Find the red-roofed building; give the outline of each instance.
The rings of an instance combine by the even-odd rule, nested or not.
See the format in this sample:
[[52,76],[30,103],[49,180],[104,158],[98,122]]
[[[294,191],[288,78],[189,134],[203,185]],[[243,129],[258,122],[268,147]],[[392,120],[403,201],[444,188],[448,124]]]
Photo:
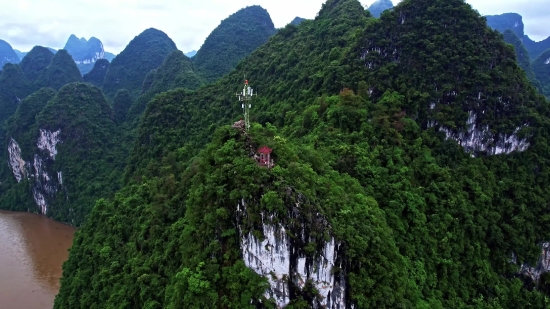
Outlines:
[[272,151],[272,149],[266,146],[262,146],[259,150],[258,148],[258,153],[260,154],[259,159],[259,164],[263,166],[267,166],[269,168],[273,166],[273,163],[270,157],[270,155]]

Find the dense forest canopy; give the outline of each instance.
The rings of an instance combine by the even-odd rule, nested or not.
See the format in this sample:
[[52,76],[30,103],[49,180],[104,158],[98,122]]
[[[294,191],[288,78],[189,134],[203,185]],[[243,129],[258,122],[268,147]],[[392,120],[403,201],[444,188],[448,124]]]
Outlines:
[[[284,285],[288,287],[287,308],[306,308],[327,303],[359,308],[483,308],[544,307],[548,302],[546,277],[520,270],[535,264],[541,252],[540,243],[549,240],[547,206],[549,175],[549,102],[537,93],[517,61],[514,48],[504,42],[503,36],[487,27],[486,20],[462,0],[405,0],[376,20],[355,0],[328,0],[315,19],[284,27],[218,81],[197,89],[158,89],[147,103],[125,174],[124,187],[112,198],[99,199],[76,237],[64,270],[60,292],[55,301],[54,308],[276,308],[282,297],[271,293],[279,274],[258,275],[245,257],[246,239],[271,240],[268,227],[284,227],[293,255]],[[326,296],[314,279],[300,282],[297,261],[313,261],[333,239],[338,244],[331,273],[346,289]],[[246,133],[229,125],[241,117],[241,106],[233,95],[242,85],[244,73],[259,96],[253,101],[252,128]],[[139,89],[145,94],[185,72],[166,65],[143,73]],[[258,165],[250,154],[264,144],[272,148],[275,165],[271,170]],[[115,99],[115,119],[127,108],[129,92],[119,90]],[[186,68],[189,61],[177,52],[170,54],[177,65]],[[525,147],[509,148],[520,139]],[[502,153],[493,151],[503,142]]]
[[503,32],[504,41],[514,46],[514,48],[516,55],[516,59],[519,66],[524,70],[527,77],[536,88],[540,89],[541,86],[534,73],[531,64],[531,60],[527,51],[525,47],[517,35],[512,31],[512,30],[508,29]]
[[543,93],[546,97],[550,99],[550,49],[548,49],[540,55],[533,63],[533,67],[534,73],[541,85]]

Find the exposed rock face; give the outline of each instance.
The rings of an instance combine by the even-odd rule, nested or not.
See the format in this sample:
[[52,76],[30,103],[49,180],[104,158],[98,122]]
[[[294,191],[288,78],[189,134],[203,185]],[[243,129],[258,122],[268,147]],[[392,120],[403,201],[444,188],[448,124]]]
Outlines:
[[[542,251],[538,261],[535,267],[532,267],[527,264],[522,264],[519,273],[523,275],[527,276],[533,280],[533,281],[538,282],[542,274],[550,271],[550,242],[543,242],[542,245]],[[512,262],[515,263],[515,253],[512,257]]]
[[18,183],[25,177],[26,177],[26,173],[25,168],[26,162],[22,159],[21,154],[21,150],[19,144],[11,137],[8,147],[9,159],[9,164]]
[[[445,127],[440,127],[439,131],[445,132],[447,138],[455,140],[458,143],[468,152],[474,156],[478,153],[483,152],[488,155],[507,154],[517,151],[521,152],[526,150],[531,145],[527,140],[519,138],[517,134],[522,127],[516,128],[512,134],[506,134],[500,133],[496,135],[492,133],[488,125],[481,127],[476,124],[476,114],[471,110],[466,125],[466,131],[454,131]],[[432,122],[427,126],[432,127],[437,125],[437,122]]]
[[42,150],[48,151],[50,157],[54,160],[57,153],[56,146],[59,141],[60,143],[59,133],[60,135],[61,130],[58,130],[54,132],[48,131],[49,130],[40,129],[40,135],[38,140],[37,143],[38,148]]
[[48,130],[40,129],[40,134],[37,143],[39,149],[46,153],[46,155],[34,153],[32,165],[26,163],[22,157],[20,146],[12,137],[8,145],[9,159],[9,163],[17,182],[21,182],[25,177],[28,179],[33,178],[34,182],[32,190],[34,200],[41,214],[47,214],[47,197],[52,197],[58,192],[59,188],[62,184],[62,171],[57,172],[57,179],[50,176],[47,168],[49,160],[54,160],[57,153],[56,145],[60,142],[59,136],[61,129],[54,132]]
[[[312,303],[313,308],[346,308],[346,286],[344,271],[336,272],[334,270],[343,268],[339,254],[340,244],[332,236],[329,241],[325,241],[321,248],[312,255],[305,255],[303,244],[316,242],[302,227],[300,233],[296,236],[300,245],[288,235],[289,228],[274,222],[274,216],[262,213],[263,240],[258,239],[252,232],[241,234],[241,249],[245,265],[260,275],[268,279],[270,287],[265,293],[266,297],[275,300],[279,308],[286,306],[294,296],[302,290],[308,281],[312,283],[319,293]],[[246,211],[245,201],[242,201],[237,210],[238,215],[244,215]],[[316,222],[326,224],[326,220],[318,214]],[[299,209],[298,203],[293,211]]]

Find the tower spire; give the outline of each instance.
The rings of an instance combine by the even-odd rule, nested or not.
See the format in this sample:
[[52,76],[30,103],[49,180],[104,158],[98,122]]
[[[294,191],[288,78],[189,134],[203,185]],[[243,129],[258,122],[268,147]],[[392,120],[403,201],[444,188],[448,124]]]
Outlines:
[[245,130],[249,130],[250,126],[249,116],[252,103],[251,102],[252,96],[257,95],[253,90],[248,83],[248,80],[246,80],[246,76],[244,76],[244,85],[243,89],[241,93],[236,93],[236,95],[241,103],[243,110],[244,114]]

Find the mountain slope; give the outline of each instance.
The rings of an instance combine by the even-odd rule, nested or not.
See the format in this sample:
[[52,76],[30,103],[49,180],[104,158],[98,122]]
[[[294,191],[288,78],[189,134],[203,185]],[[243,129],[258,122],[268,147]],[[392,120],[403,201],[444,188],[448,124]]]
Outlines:
[[35,83],[38,87],[49,87],[58,90],[66,84],[74,82],[82,82],[83,80],[79,70],[70,54],[65,50],[59,50],[54,56],[51,62],[48,66],[38,77]]
[[[197,74],[194,70],[192,61],[180,51],[177,50],[170,53],[159,68],[155,70],[151,84],[146,92],[139,97],[133,105],[129,113],[129,117],[132,118],[139,117],[145,109],[148,102],[157,94],[176,88],[184,88],[193,90],[198,88],[205,83],[202,77]],[[143,84],[145,85],[147,77]]]
[[523,40],[524,46],[528,49],[531,59],[535,59],[539,57],[542,53],[548,49],[550,49],[550,37],[547,38],[541,41],[537,42],[534,41],[527,36],[525,36]]
[[0,68],[1,68],[7,63],[11,63],[16,64],[20,62],[20,59],[9,43],[5,42],[7,41],[0,40]]
[[[19,65],[8,63],[4,65],[4,67],[0,74],[0,126],[3,132],[4,121],[10,117],[15,111],[19,102],[31,93],[33,88],[32,86],[25,77]],[[2,138],[4,133],[2,132]]]
[[[117,177],[121,170],[121,158],[117,154],[116,134],[113,111],[98,88],[84,83],[71,83],[62,87],[58,93],[44,88],[27,99],[27,103],[34,102],[36,107],[24,117],[19,112],[10,120],[8,129],[10,141],[8,148],[11,176],[16,178],[17,184],[5,189],[3,196],[13,196],[22,185],[25,189],[18,198],[25,201],[30,200],[35,204],[29,209],[23,208],[29,204],[11,204],[12,210],[30,210],[76,226],[82,224],[93,202],[100,197],[108,196],[118,188]],[[44,106],[35,117],[31,115],[36,113],[40,106]],[[51,98],[44,104],[44,98]]]
[[[75,238],[54,307],[203,308],[312,308],[498,308],[545,307],[545,270],[533,267],[541,254],[540,243],[550,240],[546,202],[549,190],[549,103],[531,86],[517,62],[513,48],[502,40],[502,36],[487,27],[484,19],[462,0],[405,0],[379,19],[371,18],[357,0],[327,0],[315,20],[285,27],[218,81],[194,91],[179,89],[160,94],[147,104],[126,175],[126,187],[113,199],[98,201],[88,221]],[[243,73],[258,95],[252,102],[251,129],[246,132],[228,125],[242,117],[241,106],[234,93],[243,88]],[[260,167],[255,158],[263,144],[272,149],[273,168]]]
[[544,52],[534,61],[532,65],[533,67],[534,73],[536,77],[540,83],[543,90],[543,94],[550,99],[550,48]]
[[368,7],[368,10],[374,17],[379,18],[383,11],[393,8],[394,6],[391,0],[376,0],[375,2]]
[[14,51],[17,55],[20,60],[21,60],[26,56],[27,52],[22,52],[16,49],[13,49]]
[[53,53],[48,49],[44,47],[39,46],[35,46],[23,59],[20,64],[21,69],[27,79],[31,82],[35,82],[38,78],[51,63],[54,57],[54,53]]
[[530,59],[535,59],[545,50],[550,48],[550,37],[542,41],[538,42],[534,41],[524,34],[524,24],[522,20],[522,16],[516,13],[507,13],[499,15],[486,16],[487,24],[492,28],[502,33],[503,33],[508,29],[512,30],[521,40],[523,44],[529,53]]
[[95,86],[100,87],[103,85],[105,77],[110,65],[109,61],[106,59],[100,59],[95,62],[94,66],[91,71],[85,74],[84,74],[83,78],[84,82],[87,82]]
[[540,90],[540,84],[535,76],[528,53],[525,47],[515,33],[512,30],[508,29],[503,33],[504,41],[507,43],[513,45],[516,54],[516,58],[519,66],[524,70],[527,77],[536,88]]
[[155,69],[161,65],[167,55],[171,52],[177,49],[173,41],[164,33],[155,29],[151,28],[146,30],[134,38],[120,54],[116,56],[111,63],[104,80],[103,91],[108,98],[112,99],[118,90],[124,88],[129,91],[133,99],[137,98],[141,89],[143,80],[150,70]]
[[234,68],[241,59],[248,55],[258,47],[266,42],[275,32],[274,26],[268,12],[260,6],[251,6],[240,10],[222,21],[218,27],[209,35],[193,59],[196,69],[208,82],[212,82],[229,72]]

